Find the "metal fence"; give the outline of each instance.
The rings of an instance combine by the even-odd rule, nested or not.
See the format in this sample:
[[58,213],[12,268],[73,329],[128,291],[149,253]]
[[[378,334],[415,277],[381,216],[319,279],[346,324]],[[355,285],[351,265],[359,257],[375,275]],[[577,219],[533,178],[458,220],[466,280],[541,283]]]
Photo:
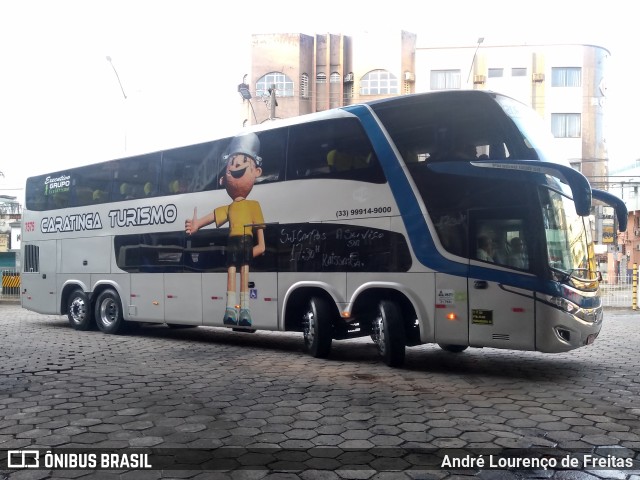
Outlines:
[[[634,280],[632,274],[625,274],[627,275],[610,276],[600,284],[603,304],[606,307],[628,308],[632,308],[634,301]],[[637,303],[637,282],[636,284],[636,305]]]
[[1,271],[1,283],[2,287],[0,295],[0,299],[5,300],[20,300],[20,275],[17,269],[3,268]]

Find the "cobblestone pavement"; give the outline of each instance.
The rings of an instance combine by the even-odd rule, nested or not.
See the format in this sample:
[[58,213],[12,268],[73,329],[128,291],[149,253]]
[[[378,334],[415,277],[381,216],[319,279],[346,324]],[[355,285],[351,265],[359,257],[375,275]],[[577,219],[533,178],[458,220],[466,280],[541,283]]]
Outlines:
[[[82,478],[113,479],[195,478],[200,479],[453,479],[476,477],[485,479],[542,478],[581,480],[604,478],[640,480],[640,312],[608,311],[602,333],[593,346],[555,355],[473,348],[459,354],[445,352],[434,346],[408,348],[407,362],[403,370],[385,367],[368,338],[336,342],[329,360],[314,359],[303,352],[301,335],[261,332],[250,334],[212,328],[172,329],[165,326],[146,326],[127,336],[109,336],[96,331],[80,332],[70,329],[65,317],[40,315],[22,310],[18,305],[0,304],[0,479]],[[116,470],[54,468],[7,470],[7,451],[20,449],[39,449],[76,454],[82,463],[82,453],[147,452],[153,469],[132,469],[134,458]],[[552,469],[500,463],[509,452],[518,463],[529,456],[539,459],[541,451],[560,462]],[[562,461],[588,453],[605,460],[604,468],[562,469]],[[471,461],[484,458],[487,464],[466,469],[443,461]],[[626,456],[636,457],[631,469],[620,469],[615,462]],[[498,469],[487,466],[493,452],[498,460]]]

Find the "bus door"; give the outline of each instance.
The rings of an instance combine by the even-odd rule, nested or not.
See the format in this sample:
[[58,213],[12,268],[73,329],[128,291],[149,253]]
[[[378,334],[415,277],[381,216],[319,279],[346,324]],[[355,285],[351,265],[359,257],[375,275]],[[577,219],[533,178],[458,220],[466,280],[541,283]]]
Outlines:
[[535,304],[533,291],[518,286],[518,279],[530,274],[529,254],[532,246],[528,244],[530,224],[525,218],[526,212],[505,208],[470,213],[470,271],[468,281],[469,313],[469,345],[474,346],[482,346],[511,349],[528,350],[535,350]]
[[57,300],[56,273],[58,253],[57,255],[57,240],[48,240],[27,244],[24,248],[23,269],[20,281],[20,288],[23,307],[39,313],[50,313],[59,311]]

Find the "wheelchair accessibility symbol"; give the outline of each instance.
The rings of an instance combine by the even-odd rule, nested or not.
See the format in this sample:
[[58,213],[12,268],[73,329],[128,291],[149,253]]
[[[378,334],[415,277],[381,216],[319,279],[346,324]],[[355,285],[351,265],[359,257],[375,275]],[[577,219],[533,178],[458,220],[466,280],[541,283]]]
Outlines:
[[258,298],[257,289],[253,288],[254,289],[250,289],[249,292],[250,299],[256,299]]

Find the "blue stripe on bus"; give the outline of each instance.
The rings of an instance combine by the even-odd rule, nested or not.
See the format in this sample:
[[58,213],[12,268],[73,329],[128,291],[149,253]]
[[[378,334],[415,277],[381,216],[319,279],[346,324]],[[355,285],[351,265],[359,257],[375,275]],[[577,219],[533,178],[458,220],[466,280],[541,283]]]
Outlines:
[[515,273],[484,267],[464,264],[447,259],[439,253],[434,243],[418,201],[408,180],[405,171],[400,164],[383,131],[370,110],[362,104],[343,108],[358,117],[367,131],[376,154],[379,159],[400,212],[413,250],[416,257],[422,264],[429,268],[452,275],[492,281],[506,284],[520,288],[553,294],[557,294],[557,287],[554,282],[546,281],[535,276]]
[[415,255],[422,264],[440,271],[446,271],[455,275],[467,276],[467,266],[449,260],[440,255],[434,243],[418,201],[403,169],[379,125],[369,109],[361,105],[346,108],[360,119],[370,138],[377,156],[379,159],[392,192],[399,209]]

